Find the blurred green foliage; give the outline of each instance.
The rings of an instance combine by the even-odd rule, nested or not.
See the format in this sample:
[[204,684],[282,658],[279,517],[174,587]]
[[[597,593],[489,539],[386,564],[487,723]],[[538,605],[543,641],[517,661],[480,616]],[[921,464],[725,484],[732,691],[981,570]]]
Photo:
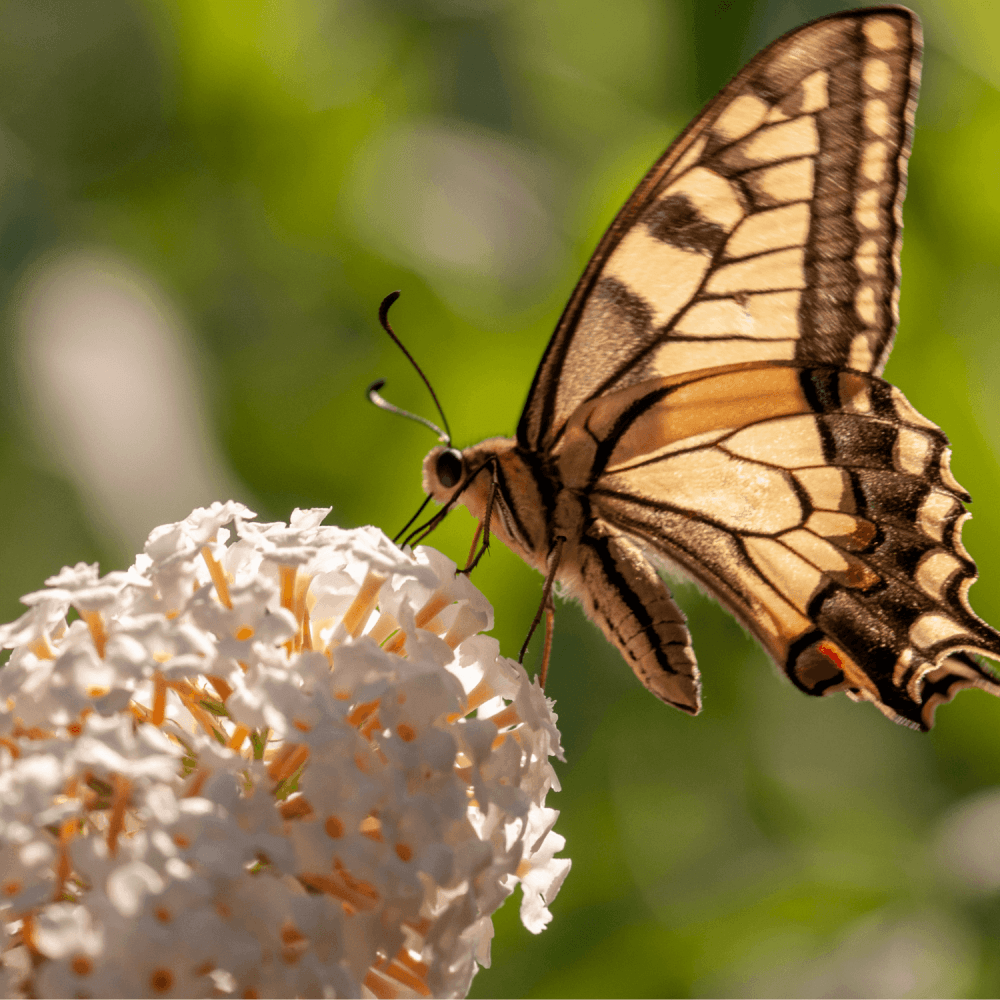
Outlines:
[[[0,288],[8,302],[0,420],[0,614],[19,615],[18,599],[65,563],[98,559],[110,570],[132,558],[103,528],[35,429],[18,371],[16,327],[24,277],[47,255],[82,246],[109,249],[155,281],[189,329],[209,399],[210,429],[261,517],[285,520],[293,506],[333,505],[332,521],[345,525],[374,522],[394,534],[420,501],[420,459],[433,442],[425,430],[377,411],[363,401],[366,384],[383,375],[393,402],[432,416],[424,388],[374,320],[383,294],[402,289],[393,322],[436,386],[460,446],[514,429],[532,374],[563,303],[601,233],[640,176],[691,116],[763,43],[838,6],[816,0],[706,3],[695,0],[505,0],[152,1],[8,0],[0,9]],[[1000,878],[980,884],[960,874],[969,857],[997,858],[1000,832],[965,837],[965,861],[947,862],[956,822],[1000,784],[1000,703],[970,691],[942,710],[930,737],[895,727],[870,707],[804,697],[778,678],[760,650],[711,600],[680,586],[705,680],[705,712],[692,720],[653,701],[576,607],[559,607],[549,692],[557,702],[567,758],[555,804],[574,864],[544,935],[528,935],[510,904],[498,915],[492,967],[473,983],[479,995],[599,996],[778,995],[999,995]],[[964,538],[983,575],[972,596],[979,615],[1000,624],[1000,238],[1000,8],[985,1],[948,0],[925,10],[926,68],[906,205],[900,335],[886,374],[953,439],[955,474],[977,500]],[[540,579],[497,548],[475,579],[496,607],[501,647],[514,656],[539,598]],[[473,524],[463,512],[452,517],[433,542],[458,561],[467,552]]]

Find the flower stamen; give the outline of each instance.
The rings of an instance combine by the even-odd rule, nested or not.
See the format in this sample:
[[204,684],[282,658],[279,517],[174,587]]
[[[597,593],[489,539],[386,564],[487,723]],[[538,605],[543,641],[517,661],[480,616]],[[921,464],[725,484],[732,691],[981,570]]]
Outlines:
[[354,639],[358,637],[376,605],[379,592],[388,577],[369,569],[356,596],[342,619],[341,627]]
[[214,557],[208,546],[203,546],[200,551],[216,590],[219,600],[226,608],[231,610],[233,606],[229,591],[228,582],[225,571],[221,565]]
[[80,609],[79,613],[89,629],[95,649],[99,658],[103,660],[106,644],[108,638],[102,615],[99,611],[84,610]]

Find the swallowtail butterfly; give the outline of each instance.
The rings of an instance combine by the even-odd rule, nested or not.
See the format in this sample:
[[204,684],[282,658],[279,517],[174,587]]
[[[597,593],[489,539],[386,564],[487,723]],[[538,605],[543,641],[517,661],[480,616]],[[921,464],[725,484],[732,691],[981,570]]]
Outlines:
[[796,686],[813,696],[838,692],[873,703],[892,720],[928,730],[937,705],[969,685],[1000,694],[1000,683],[972,654],[1000,659],[1000,634],[973,614],[966,595],[977,571],[960,538],[968,495],[951,475],[946,436],[880,376],[896,332],[902,204],[920,71],[921,33],[917,16],[898,6],[837,13],[790,32],[763,50],[710,102],[646,175],[607,231],[582,276],[545,351],[514,438],[496,438],[464,450],[436,447],[424,462],[424,490],[447,508],[462,502],[489,531],[546,576],[547,626],[551,626],[551,584],[576,597],[652,693],[692,715],[700,710],[700,678],[685,619],[654,566],[658,563],[694,579],[747,627]]

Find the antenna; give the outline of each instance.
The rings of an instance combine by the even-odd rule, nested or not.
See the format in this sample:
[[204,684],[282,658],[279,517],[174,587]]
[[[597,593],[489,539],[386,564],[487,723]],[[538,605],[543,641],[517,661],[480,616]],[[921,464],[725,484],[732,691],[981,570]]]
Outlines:
[[384,298],[379,309],[379,321],[382,327],[404,354],[424,382],[436,406],[444,424],[444,431],[428,420],[393,405],[380,396],[378,392],[385,384],[385,379],[376,380],[369,388],[367,394],[370,401],[380,408],[414,420],[434,431],[442,442],[450,446],[451,437],[449,424],[437,396],[425,374],[395,333],[388,321],[388,311],[400,295],[400,291],[393,291]]
[[450,445],[450,439],[448,435],[432,422],[423,417],[404,410],[387,401],[379,394],[379,390],[385,385],[385,379],[378,379],[370,385],[367,391],[368,400],[378,407],[389,412],[411,419],[422,424],[436,433],[440,441]]

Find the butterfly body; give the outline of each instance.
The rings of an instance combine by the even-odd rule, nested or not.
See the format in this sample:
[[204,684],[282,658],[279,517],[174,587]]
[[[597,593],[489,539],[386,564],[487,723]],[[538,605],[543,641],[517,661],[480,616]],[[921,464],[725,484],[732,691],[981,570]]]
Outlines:
[[947,438],[880,375],[896,329],[902,200],[919,71],[920,36],[915,14],[887,6],[833,15],[794,31],[765,49],[701,113],[643,180],[598,246],[545,352],[514,439],[493,439],[460,453],[436,449],[424,463],[424,490],[447,506],[459,503],[531,565],[576,597],[654,695],[692,714],[700,709],[700,682],[687,626],[655,566],[677,567],[736,615],[798,688],[815,695],[838,691],[873,703],[894,720],[929,729],[936,705],[964,687],[979,686],[1000,695],[999,683],[969,653],[1000,657],[1000,635],[973,614],[966,596],[977,571],[960,540],[968,496],[950,474]]
[[[700,680],[684,617],[659,575],[643,554],[640,547],[594,512],[588,485],[594,458],[593,439],[569,434],[558,463],[540,463],[534,454],[524,452],[513,439],[495,438],[462,452],[463,470],[471,470],[460,501],[483,524],[490,506],[489,530],[530,565],[547,576],[551,570],[566,595],[580,599],[589,616],[620,651],[644,684],[662,700],[695,715],[700,710]],[[437,461],[444,448],[430,452],[424,466],[424,490],[444,504],[455,491],[441,483],[436,474]],[[570,475],[564,480],[561,473],[564,468]]]

